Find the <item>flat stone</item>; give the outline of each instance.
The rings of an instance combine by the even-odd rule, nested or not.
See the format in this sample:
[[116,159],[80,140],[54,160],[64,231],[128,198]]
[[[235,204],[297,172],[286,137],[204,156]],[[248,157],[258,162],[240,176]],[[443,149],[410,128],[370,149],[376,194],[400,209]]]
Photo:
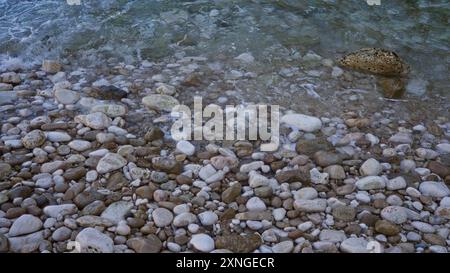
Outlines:
[[9,248],[9,242],[7,237],[2,234],[0,234],[0,253],[4,253],[8,252]]
[[90,190],[84,191],[78,194],[73,198],[73,202],[78,208],[82,209],[89,204],[97,200],[102,200],[106,197],[105,196],[94,189],[92,187]]
[[436,230],[433,226],[427,223],[419,221],[415,221],[411,222],[411,224],[414,228],[424,233],[434,233]]
[[193,223],[197,222],[197,216],[189,212],[185,212],[176,216],[173,220],[173,225],[176,227],[183,227]]
[[436,150],[439,154],[443,155],[446,154],[450,154],[450,143],[441,143],[437,145],[436,146]]
[[124,116],[127,112],[127,108],[124,106],[116,104],[98,104],[100,105],[96,105],[91,108],[91,113],[97,112],[101,112],[112,118]]
[[113,85],[103,85],[99,86],[96,86],[89,90],[88,95],[95,98],[105,100],[120,100],[123,98],[127,97],[128,93],[125,91]]
[[110,227],[114,225],[116,223],[114,223],[110,220],[109,219],[93,215],[84,215],[86,216],[82,216],[76,219],[77,224],[82,227],[97,227],[95,226],[102,227]]
[[322,173],[316,168],[314,168],[310,170],[310,172],[311,182],[315,184],[328,184],[329,182],[329,174],[325,172],[323,173]]
[[201,168],[199,172],[199,176],[202,180],[206,181],[207,180],[217,172],[214,167],[210,164],[207,165]]
[[60,205],[54,205],[46,206],[43,211],[46,215],[53,218],[57,218],[60,214],[61,216],[70,215],[75,213],[78,211],[77,207],[73,204],[64,204]]
[[314,159],[317,164],[322,167],[326,167],[332,165],[337,165],[342,163],[342,159],[341,156],[335,153],[324,151],[319,151],[314,154]]
[[92,215],[97,216],[101,214],[106,208],[106,207],[103,201],[99,200],[97,200],[93,202],[84,207],[82,211],[81,210],[81,215]]
[[105,218],[111,221],[115,224],[118,224],[120,221],[125,219],[125,214],[126,216],[133,206],[134,205],[130,202],[126,201],[119,201],[111,204],[102,212],[101,217]]
[[242,187],[240,183],[239,182],[234,184],[233,185],[222,192],[222,201],[228,204],[235,201],[238,196],[240,196]]
[[86,176],[86,170],[85,168],[80,166],[80,167],[73,168],[67,169],[64,173],[63,177],[64,177],[66,181],[77,181]]
[[153,95],[145,96],[142,100],[142,102],[145,106],[151,110],[161,111],[165,111],[169,112],[172,111],[172,108],[178,105],[181,105],[179,101],[173,97],[167,95],[155,94]]
[[384,220],[378,220],[375,224],[375,228],[376,232],[389,236],[394,236],[400,233],[400,227],[388,221]]
[[101,174],[107,173],[121,168],[125,166],[127,164],[127,160],[120,155],[118,154],[113,153],[109,153],[100,159],[96,168],[97,172]]
[[217,214],[211,211],[206,211],[199,214],[198,213],[198,217],[200,221],[203,226],[209,226],[214,225],[218,220],[218,218]]
[[269,185],[269,179],[262,175],[256,172],[253,172],[253,171],[249,173],[249,186],[253,188],[255,188]]
[[423,195],[438,198],[442,198],[450,195],[450,190],[444,183],[429,181],[425,181],[427,182],[422,182],[419,186],[419,190]]
[[385,188],[386,184],[383,178],[378,176],[368,176],[358,180],[355,185],[360,190],[370,190],[381,189]]
[[40,230],[43,224],[41,220],[33,215],[26,214],[21,216],[15,220],[10,228],[9,233],[8,233],[10,237],[14,237],[18,236],[32,233],[37,231]]
[[411,134],[404,132],[399,132],[389,138],[389,142],[395,143],[398,144],[412,144],[413,141],[412,138]]
[[20,75],[14,72],[5,72],[7,73],[2,73],[0,76],[0,82],[12,84],[20,84],[21,81],[20,76]]
[[219,236],[216,237],[215,245],[217,249],[226,249],[231,251],[234,253],[250,253],[260,247],[262,243],[260,236],[256,234],[249,234],[244,236],[235,234],[229,234],[231,235]]
[[189,156],[190,156],[194,155],[195,151],[195,146],[190,143],[190,142],[182,140],[183,141],[179,141],[176,146],[177,150]]
[[260,221],[264,220],[271,221],[272,219],[272,214],[268,211],[257,212],[253,211],[246,211],[248,212],[239,213],[235,215],[235,218],[239,220],[245,221],[249,220],[256,221]]
[[[8,91],[13,90],[13,86],[12,84],[4,83],[0,83],[0,91]],[[7,96],[3,95],[5,94],[0,94],[2,95],[1,98],[4,99],[5,99],[6,102],[8,102],[8,100],[4,98]]]
[[282,208],[277,208],[273,210],[272,213],[273,216],[275,221],[282,221],[285,217],[287,212],[286,209]]
[[86,126],[91,128],[93,129],[100,130],[108,128],[111,124],[111,119],[105,114],[101,112],[96,112],[87,115],[83,115],[77,116],[75,120],[77,120],[82,123]]
[[[121,189],[129,184],[129,182],[122,173],[123,172],[117,172],[113,174],[109,177],[106,187],[110,190],[115,191],[116,191]],[[152,191],[151,196],[153,196],[153,192]],[[139,189],[138,187],[137,191]]]
[[52,142],[66,142],[71,141],[72,137],[68,134],[65,132],[54,131],[52,132],[46,132],[47,141],[48,140]]
[[381,216],[382,218],[391,222],[395,224],[401,224],[407,221],[408,217],[407,213],[403,207],[397,206],[389,206],[384,208],[381,212]]
[[252,197],[247,201],[246,206],[248,210],[248,211],[252,211],[257,212],[265,211],[267,208],[265,204],[260,198],[256,197]]
[[77,235],[75,240],[79,243],[79,251],[83,253],[113,253],[114,249],[114,244],[111,238],[94,228],[89,227],[84,229]]
[[435,161],[430,161],[427,167],[433,173],[438,175],[442,178],[444,178],[449,175],[450,175],[450,167],[446,166],[443,164],[439,162]]
[[340,230],[333,230],[325,229],[321,231],[319,235],[319,240],[322,241],[326,241],[335,243],[344,241],[347,237],[345,234],[345,232]]
[[54,95],[56,99],[59,103],[68,105],[71,104],[75,104],[80,98],[80,93],[71,90],[65,89],[57,89],[54,93]]
[[60,169],[64,168],[66,166],[66,162],[58,160],[55,160],[55,161],[42,164],[41,169],[40,168],[41,173],[52,173],[57,170]]
[[152,159],[152,166],[157,170],[165,172],[171,174],[177,174],[181,173],[182,167],[181,163],[175,160],[175,158],[171,157],[155,157],[153,158]]
[[52,239],[57,242],[66,241],[66,240],[71,239],[70,238],[72,231],[72,230],[64,226],[62,226],[54,231],[52,235]]
[[90,142],[89,141],[81,140],[74,140],[70,142],[69,141],[68,145],[70,148],[76,151],[81,152],[85,151],[91,148],[92,146]]
[[327,204],[326,200],[324,199],[319,199],[307,200],[299,199],[294,201],[294,208],[297,210],[311,213],[312,212],[321,212],[325,211]]
[[26,134],[22,139],[22,143],[25,148],[29,149],[33,149],[40,146],[45,142],[46,138],[45,133],[40,130],[34,130]]
[[36,251],[39,247],[39,245],[43,242],[44,238],[44,233],[43,231],[39,231],[34,233],[23,236],[9,238],[9,251],[15,253],[30,253]]
[[318,130],[322,128],[322,123],[320,119],[315,117],[301,114],[287,114],[283,116],[282,115],[280,122],[301,130],[307,132],[313,132]]
[[368,247],[368,241],[363,238],[348,238],[341,243],[340,247],[341,251],[342,251],[346,253],[365,253],[369,252]]
[[441,236],[437,234],[425,233],[423,236],[423,240],[427,243],[433,245],[446,246],[447,244],[446,239]]
[[272,252],[275,253],[291,253],[294,247],[294,243],[292,241],[288,240],[281,242],[276,244],[272,246]]
[[128,247],[132,249],[137,253],[159,253],[162,247],[162,243],[160,239],[156,236],[153,234],[150,235],[146,237],[148,238],[133,238],[128,240],[127,243]]
[[326,167],[324,170],[324,172],[329,174],[329,178],[334,179],[341,180],[346,178],[346,175],[343,167],[339,165],[333,165]]
[[348,206],[339,206],[335,208],[334,208],[332,212],[333,217],[337,220],[347,222],[353,221],[356,215],[356,211],[355,208]]
[[435,215],[442,217],[446,219],[450,220],[450,207],[438,207],[435,211]]
[[386,188],[389,190],[398,190],[406,188],[407,184],[405,179],[402,177],[401,176],[388,180],[386,184]]
[[0,161],[0,181],[1,181],[8,177],[11,172],[12,169],[10,165],[6,163],[1,163]]
[[294,199],[312,200],[317,198],[318,197],[318,193],[317,190],[311,187],[304,187],[294,193]]

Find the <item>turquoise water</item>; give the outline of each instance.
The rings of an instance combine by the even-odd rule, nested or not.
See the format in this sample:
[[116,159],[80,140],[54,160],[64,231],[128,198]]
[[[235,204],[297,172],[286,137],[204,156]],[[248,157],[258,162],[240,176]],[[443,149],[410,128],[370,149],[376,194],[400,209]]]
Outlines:
[[395,51],[413,67],[413,73],[431,82],[435,89],[446,89],[448,85],[450,30],[450,4],[446,1],[391,1],[381,0],[381,6],[370,6],[363,0],[328,0],[300,1],[296,0],[266,1],[262,0],[244,1],[217,0],[213,1],[143,1],[105,0],[93,1],[81,0],[81,5],[69,5],[63,0],[49,1],[0,0],[0,61],[14,56],[29,62],[39,63],[43,58],[59,58],[74,63],[78,62],[88,65],[114,60],[130,63],[142,60],[158,61],[182,51],[189,55],[200,55],[212,59],[234,57],[244,52],[250,52],[270,69],[277,70],[292,56],[305,53],[311,50],[333,60],[346,52],[368,46],[383,47]]

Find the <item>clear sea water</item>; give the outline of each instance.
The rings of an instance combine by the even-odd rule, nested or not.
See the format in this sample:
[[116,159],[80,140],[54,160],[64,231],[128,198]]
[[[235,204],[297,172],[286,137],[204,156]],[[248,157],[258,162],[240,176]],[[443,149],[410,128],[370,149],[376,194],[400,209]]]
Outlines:
[[274,70],[283,66],[286,56],[305,53],[311,50],[327,58],[334,59],[346,52],[363,47],[383,47],[395,51],[412,66],[414,75],[430,82],[435,90],[448,90],[450,55],[450,3],[446,0],[427,1],[423,0],[395,1],[381,0],[381,5],[369,6],[365,0],[313,0],[309,1],[289,0],[251,0],[247,1],[219,0],[205,1],[145,0],[80,0],[81,5],[69,5],[66,0],[0,0],[0,62],[12,57],[16,57],[28,62],[40,63],[44,58],[58,58],[86,64],[100,63],[112,58],[128,63],[145,60],[156,61],[176,53],[176,48],[182,47],[187,54],[202,56],[213,59],[217,56],[234,57],[244,52],[248,52]]

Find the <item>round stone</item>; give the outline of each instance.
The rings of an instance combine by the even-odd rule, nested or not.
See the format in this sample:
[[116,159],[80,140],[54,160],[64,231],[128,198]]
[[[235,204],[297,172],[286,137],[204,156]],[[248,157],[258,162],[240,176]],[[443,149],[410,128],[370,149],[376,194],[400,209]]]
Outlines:
[[91,144],[89,141],[81,140],[74,140],[70,142],[69,141],[68,145],[70,148],[76,151],[81,152],[85,151],[91,148],[92,145]]
[[272,246],[272,252],[275,253],[288,253],[292,252],[293,248],[294,248],[294,244],[292,241],[288,240],[281,242],[276,244]]
[[283,208],[277,208],[273,210],[272,213],[273,216],[275,221],[282,221],[286,215],[287,211]]
[[196,234],[194,235],[193,235],[190,241],[190,244],[197,250],[203,252],[210,252],[213,250],[214,250],[215,245],[214,241],[209,235],[205,234]]
[[172,212],[165,208],[156,208],[152,213],[152,217],[154,222],[157,227],[163,227],[167,226],[171,224],[173,219],[173,215]]
[[179,101],[173,97],[167,95],[155,94],[154,95],[150,95],[145,97],[142,99],[142,103],[150,110],[163,111],[169,112],[172,111],[172,108],[178,105],[180,105]]
[[327,205],[327,201],[324,199],[319,199],[307,200],[299,199],[294,201],[294,208],[297,210],[306,212],[310,213],[315,212],[322,212],[326,210]]
[[72,231],[68,228],[64,226],[55,230],[52,235],[52,239],[57,242],[68,240],[70,238]]
[[265,204],[260,198],[256,197],[252,197],[247,201],[246,206],[249,211],[257,212],[261,212],[266,210],[266,206]]
[[191,213],[187,212],[183,212],[175,217],[173,221],[174,226],[177,227],[183,227],[188,225],[197,221],[197,216]]
[[214,224],[218,221],[218,217],[214,212],[210,211],[207,211],[200,213],[198,216],[199,219],[202,224],[202,225],[207,226],[213,225]]
[[389,206],[384,208],[381,212],[381,214],[382,218],[396,224],[401,224],[407,221],[408,217],[406,210],[402,207],[398,206]]
[[22,139],[22,143],[25,148],[29,149],[33,149],[40,146],[45,142],[46,138],[45,134],[40,130],[34,130],[26,134]]
[[382,172],[382,167],[380,163],[376,160],[372,158],[370,158],[363,163],[360,168],[360,174],[364,176],[375,176]]

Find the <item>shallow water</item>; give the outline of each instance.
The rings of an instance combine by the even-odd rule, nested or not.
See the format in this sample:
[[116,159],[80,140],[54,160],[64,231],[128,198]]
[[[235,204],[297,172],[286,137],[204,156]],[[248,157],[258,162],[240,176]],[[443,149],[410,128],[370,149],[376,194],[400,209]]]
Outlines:
[[[450,32],[449,24],[450,6],[447,1],[381,1],[381,6],[370,6],[363,0],[344,1],[334,0],[297,1],[293,0],[269,1],[260,0],[246,1],[217,0],[213,1],[141,1],[109,0],[91,1],[81,0],[81,5],[69,5],[64,1],[42,1],[0,0],[0,60],[17,57],[31,63],[40,63],[43,58],[59,58],[69,63],[87,66],[121,61],[131,64],[144,60],[157,61],[180,55],[207,57],[210,63],[217,61],[226,64],[241,53],[250,52],[258,62],[252,69],[258,73],[258,78],[247,87],[266,98],[277,91],[267,91],[272,84],[283,79],[273,79],[272,72],[278,72],[284,68],[302,67],[302,71],[315,70],[314,66],[305,65],[299,57],[311,50],[332,61],[344,53],[363,47],[384,47],[397,52],[412,68],[412,77],[428,81],[430,92],[448,95],[448,83]],[[331,94],[336,86],[322,84]],[[305,87],[295,87],[301,90]]]

